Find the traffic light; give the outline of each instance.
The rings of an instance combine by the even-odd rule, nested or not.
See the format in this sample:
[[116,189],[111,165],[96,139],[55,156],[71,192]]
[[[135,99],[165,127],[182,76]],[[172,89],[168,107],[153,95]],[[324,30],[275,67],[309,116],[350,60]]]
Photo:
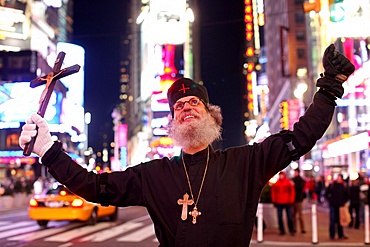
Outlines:
[[283,130],[288,130],[289,128],[289,116],[288,102],[286,101],[282,101],[279,105],[280,109],[279,110],[281,114],[280,123],[280,128]]

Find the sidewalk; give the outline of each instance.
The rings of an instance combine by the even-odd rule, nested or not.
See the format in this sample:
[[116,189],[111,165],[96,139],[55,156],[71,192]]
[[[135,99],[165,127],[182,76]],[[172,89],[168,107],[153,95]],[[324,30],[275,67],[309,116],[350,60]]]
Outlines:
[[[369,245],[369,243],[365,244],[365,239],[364,224],[361,224],[360,228],[356,229],[348,227],[343,227],[344,235],[348,237],[348,239],[337,239],[331,240],[329,236],[329,209],[326,207],[317,206],[317,242],[313,244],[312,233],[312,222],[311,205],[307,204],[304,208],[303,214],[306,230],[305,234],[301,233],[298,227],[297,232],[293,237],[288,232],[284,236],[279,235],[279,230],[277,226],[269,227],[268,225],[263,234],[263,241],[257,243],[257,231],[255,227],[252,236],[251,246],[318,246],[346,246],[348,247]],[[285,213],[284,215],[284,221],[285,219]]]
[[31,195],[27,195],[22,193],[20,194],[16,194],[12,196],[0,196],[0,211],[5,211],[18,208],[27,207],[30,199],[31,197]]

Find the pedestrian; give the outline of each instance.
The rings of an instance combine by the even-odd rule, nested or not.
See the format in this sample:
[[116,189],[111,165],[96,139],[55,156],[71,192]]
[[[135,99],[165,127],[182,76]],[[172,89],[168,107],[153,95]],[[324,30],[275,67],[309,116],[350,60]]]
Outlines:
[[293,225],[295,230],[297,230],[297,221],[299,222],[301,233],[306,233],[305,228],[305,226],[302,213],[303,209],[303,201],[305,197],[304,187],[305,185],[305,181],[300,175],[300,170],[301,169],[297,168],[294,171],[294,176],[292,180],[294,184],[295,194],[295,198],[292,209],[293,219]]
[[2,194],[0,195],[5,196],[14,196],[14,185],[13,181],[9,178],[5,178],[1,183],[1,187],[3,188],[2,190]]
[[[353,226],[355,229],[359,229],[360,223],[360,208],[361,204],[360,193],[361,193],[359,184],[360,182],[358,178],[350,181],[349,192],[349,212],[351,217],[351,221],[348,226],[351,227]],[[352,217],[354,213],[355,217]]]
[[124,171],[96,174],[88,171],[76,163],[62,150],[62,143],[52,141],[48,126],[45,120],[35,113],[27,119],[20,136],[19,144],[23,148],[37,134],[33,152],[40,157],[42,163],[53,177],[73,192],[89,201],[121,207],[130,206],[142,206],[146,207],[154,225],[156,235],[160,246],[209,246],[228,247],[249,246],[261,191],[270,178],[298,158],[308,152],[323,135],[330,124],[336,104],[335,100],[343,95],[344,90],[342,84],[354,70],[354,66],[341,54],[336,51],[334,45],[330,45],[326,50],[323,57],[324,74],[317,82],[318,89],[313,98],[313,102],[291,131],[285,131],[271,135],[260,143],[229,148],[225,150],[213,150],[211,143],[221,138],[222,110],[217,106],[210,104],[206,87],[188,78],[182,78],[175,81],[168,90],[167,94],[170,111],[169,135],[177,146],[181,147],[181,155],[170,158],[157,159],[128,168]]
[[[272,203],[271,198],[271,185],[270,180],[263,188],[261,193],[260,195],[260,199],[259,203],[264,204],[268,203],[270,204]],[[263,231],[267,228],[267,224],[265,220],[265,216],[263,216]],[[255,227],[258,228],[258,217],[256,217],[255,223]]]
[[317,196],[317,200],[318,204],[322,204],[323,200],[322,202],[322,195],[325,188],[324,177],[322,176],[317,176],[315,182],[315,192]]
[[295,198],[295,191],[293,183],[287,178],[285,172],[281,171],[279,174],[279,177],[276,183],[272,185],[271,190],[271,196],[272,202],[277,209],[277,213],[280,235],[285,235],[285,230],[283,218],[283,213],[285,209],[287,222],[290,234],[294,236],[295,230],[293,224],[292,208]]
[[316,200],[315,191],[315,180],[312,175],[309,175],[306,181],[305,185],[305,189],[304,189],[307,195],[310,202],[312,202]]
[[340,217],[339,208],[347,202],[349,198],[348,188],[343,178],[343,174],[338,174],[336,180],[328,186],[326,190],[325,195],[329,203],[329,234],[331,239],[335,239],[336,231],[339,239],[347,239],[348,237],[344,235],[343,227],[340,223]]

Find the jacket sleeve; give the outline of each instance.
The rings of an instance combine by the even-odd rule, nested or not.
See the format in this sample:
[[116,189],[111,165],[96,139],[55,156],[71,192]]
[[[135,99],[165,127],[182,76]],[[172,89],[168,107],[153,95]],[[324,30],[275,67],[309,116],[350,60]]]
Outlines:
[[[288,138],[296,150],[298,157],[302,156],[311,150],[316,143],[325,133],[331,122],[334,111],[336,105],[334,96],[324,90],[320,90],[314,94],[312,102],[302,117],[300,117],[298,122],[294,124],[292,131],[285,132]],[[258,174],[262,182],[259,186],[263,187],[270,178],[290,164],[293,159],[292,153],[289,150],[289,148],[285,139],[281,133],[277,133],[270,136],[260,143],[254,144],[254,154],[248,162],[252,164],[256,163],[259,164],[258,168],[250,166],[256,170],[250,174]],[[254,179],[252,176],[250,179]]]
[[319,90],[314,96],[314,98],[312,102],[308,108],[305,113],[294,126],[292,133],[293,137],[292,140],[293,144],[297,149],[298,155],[302,156],[310,151],[317,141],[323,136],[330,124],[332,120],[332,118],[336,104],[335,101],[335,97],[329,93],[323,90]]
[[[101,178],[101,174],[97,174],[93,172],[89,172],[84,168],[75,162],[69,155],[65,153],[60,142],[55,142],[42,158],[42,164],[46,166],[50,174],[59,182],[65,186],[74,193],[89,201],[94,202],[101,203],[101,199],[100,195],[101,189],[100,182]],[[118,206],[141,205],[143,204],[141,185],[140,164],[133,169],[129,168],[122,172],[113,172],[107,174],[105,185],[105,190],[107,194],[107,204]]]
[[326,188],[325,193],[324,195],[327,200],[330,200],[331,198],[332,189],[332,185],[331,184]]
[[271,199],[272,203],[276,203],[276,194],[275,189],[276,191],[276,186],[273,185],[271,188],[271,193],[270,191],[271,195]]

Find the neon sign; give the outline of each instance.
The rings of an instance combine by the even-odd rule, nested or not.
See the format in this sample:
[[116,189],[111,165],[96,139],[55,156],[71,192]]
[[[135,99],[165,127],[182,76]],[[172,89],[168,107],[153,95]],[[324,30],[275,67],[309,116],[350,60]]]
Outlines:
[[246,117],[250,118],[250,115],[252,115],[254,110],[254,106],[253,102],[254,98],[253,93],[253,74],[255,67],[254,59],[255,57],[254,37],[253,18],[253,9],[252,0],[244,0],[245,6],[244,11],[245,13],[244,17],[245,27],[245,32],[246,46],[245,55],[247,63],[245,68],[246,88],[246,94],[247,106],[248,112]]

